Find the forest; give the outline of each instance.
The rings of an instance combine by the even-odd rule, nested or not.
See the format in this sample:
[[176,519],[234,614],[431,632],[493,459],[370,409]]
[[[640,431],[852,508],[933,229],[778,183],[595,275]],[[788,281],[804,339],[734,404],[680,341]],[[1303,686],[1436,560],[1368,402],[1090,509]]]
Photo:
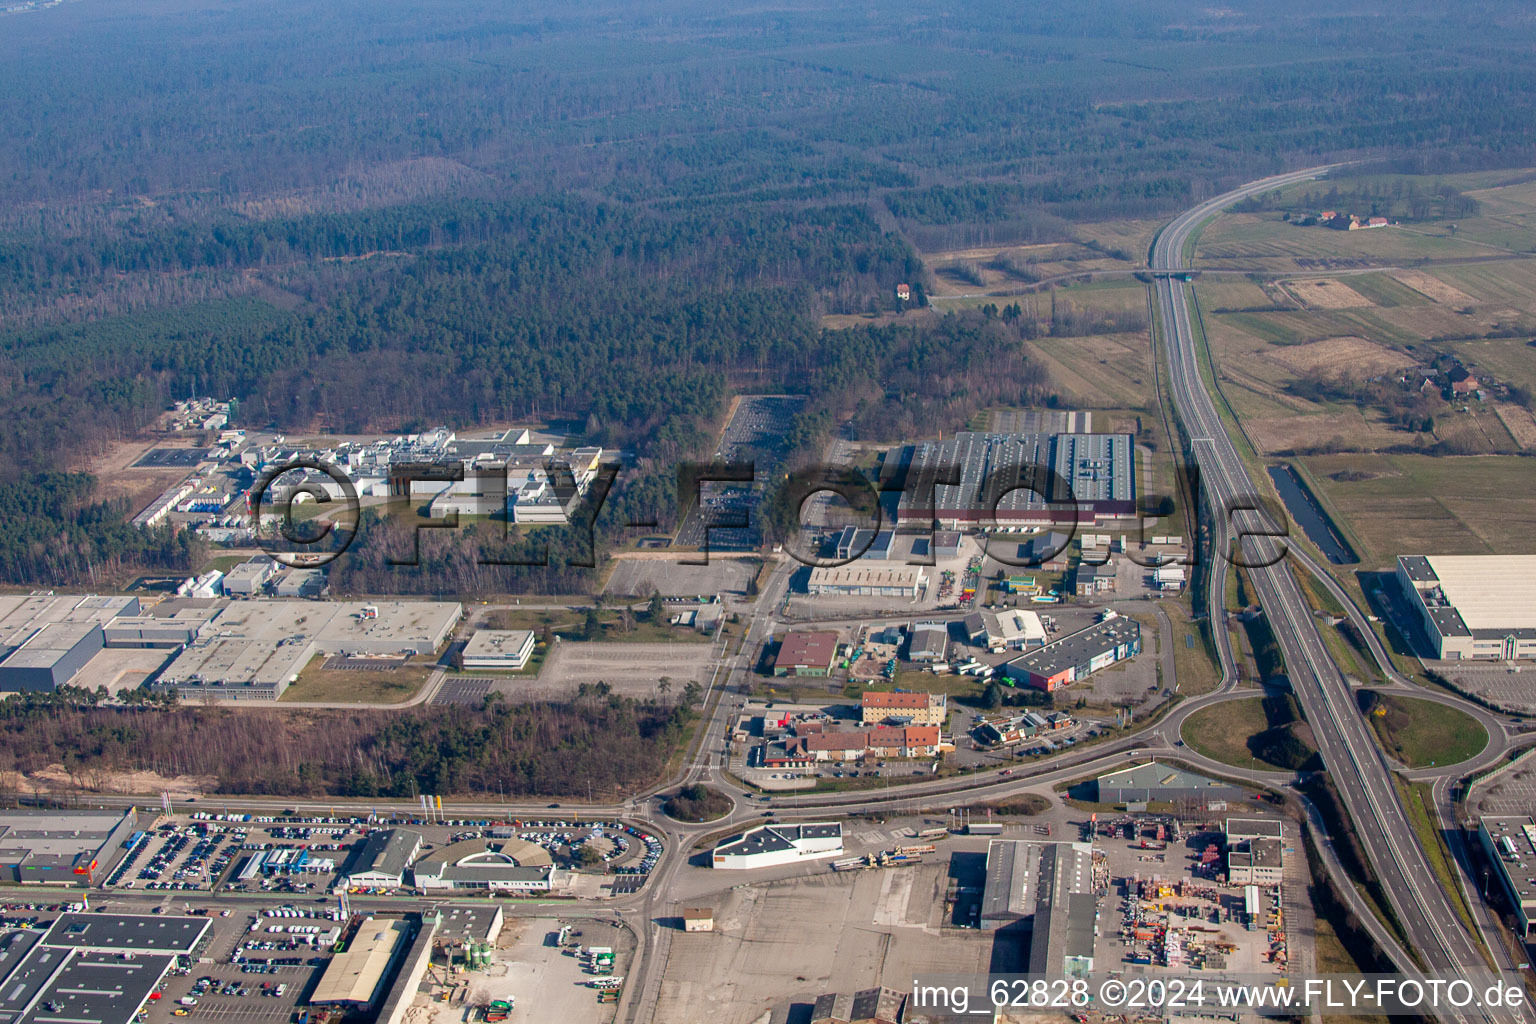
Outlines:
[[[491,699],[481,706],[444,706],[396,711],[299,712],[234,710],[189,706],[98,706],[92,694],[75,691],[17,695],[0,702],[0,783],[22,797],[20,776],[61,764],[73,786],[86,791],[106,791],[114,773],[140,771],[210,780],[212,793],[259,795],[413,798],[422,793],[515,797],[574,796],[612,799],[656,780],[695,715],[687,702],[636,701],[617,697],[598,684],[573,701],[513,705]],[[261,728],[265,716],[278,716],[281,728]]]
[[[925,287],[921,250],[1073,238],[1079,221],[1162,217],[1229,184],[1283,168],[1358,157],[1417,172],[1531,165],[1536,153],[1524,112],[1536,87],[1536,26],[1503,4],[1374,6],[1244,0],[1208,11],[1161,0],[1095,0],[1077,5],[897,1],[875,9],[790,6],[740,10],[688,0],[603,0],[589,5],[341,1],[302,9],[182,0],[91,0],[0,19],[0,500],[0,569],[9,583],[86,584],[143,568],[183,571],[203,556],[187,539],[124,533],[120,503],[99,500],[84,474],[110,444],[138,436],[171,399],[197,394],[239,398],[245,426],[350,432],[559,420],[581,424],[588,441],[626,453],[625,475],[587,538],[534,538],[485,529],[464,554],[427,544],[419,572],[385,570],[388,555],[416,542],[410,528],[381,520],[337,568],[340,587],[572,589],[578,550],[603,549],[631,520],[672,521],[677,461],[706,455],[732,393],[781,390],[812,396],[789,440],[806,456],[840,423],[869,438],[954,428],[986,401],[1050,401],[1052,384],[1018,339],[1094,327],[1084,315],[1020,316],[1015,310],[825,331],[823,314],[891,311],[896,283]],[[1402,215],[1458,209],[1456,196],[1380,196]],[[551,546],[561,569],[483,568],[485,560],[530,561]]]

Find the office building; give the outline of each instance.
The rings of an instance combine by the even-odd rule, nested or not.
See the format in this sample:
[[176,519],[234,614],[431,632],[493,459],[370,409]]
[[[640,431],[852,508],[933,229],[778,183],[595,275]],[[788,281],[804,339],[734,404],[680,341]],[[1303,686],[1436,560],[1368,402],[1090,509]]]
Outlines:
[[535,643],[534,633],[529,630],[477,630],[470,638],[458,656],[460,669],[468,670],[519,671],[526,667],[533,654]]

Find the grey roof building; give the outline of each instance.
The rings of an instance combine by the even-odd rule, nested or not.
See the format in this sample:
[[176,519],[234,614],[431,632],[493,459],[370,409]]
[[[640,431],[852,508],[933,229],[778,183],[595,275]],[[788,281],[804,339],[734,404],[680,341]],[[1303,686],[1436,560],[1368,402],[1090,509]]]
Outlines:
[[909,660],[916,662],[935,662],[942,661],[947,650],[948,632],[947,625],[940,623],[916,623],[912,628],[908,651]]
[[126,951],[175,955],[190,955],[201,945],[210,932],[211,922],[208,918],[161,915],[140,915],[65,913],[56,920],[43,939],[45,945],[93,952],[114,953]]
[[[1130,434],[1070,434],[957,432],[951,439],[910,444],[892,464],[901,477],[897,524],[937,524],[950,531],[995,522],[1006,525],[1087,522],[1134,515],[1136,490],[1134,444]],[[957,484],[937,482],[956,478]]]
[[30,961],[57,960],[60,965],[49,974],[47,965],[39,964],[40,973],[48,973],[48,982],[38,990],[26,1010],[14,1018],[17,1024],[128,1024],[135,1019],[174,962],[174,956],[159,954],[135,954],[132,959],[102,953],[67,953],[56,950],[38,949],[30,956]]
[[1076,843],[992,840],[988,846],[987,869],[980,916],[982,928],[992,930],[1027,922],[1031,929],[1028,972],[1048,977],[1079,976],[1092,970],[1098,899],[1094,893],[1091,844]]
[[1094,672],[1140,653],[1141,648],[1140,625],[1136,620],[1106,613],[1109,617],[1005,663],[1001,667],[1003,676],[1049,691],[1082,679]]
[[85,886],[105,872],[116,858],[136,822],[135,811],[49,811],[20,809],[0,812],[0,879],[22,883]]
[[1244,789],[1174,766],[1156,762],[1149,762],[1102,775],[1096,781],[1098,802],[1110,803],[1143,802],[1157,801],[1170,802],[1194,801],[1205,802],[1243,799],[1246,795]]
[[372,833],[364,842],[357,855],[353,868],[346,873],[346,885],[353,886],[398,888],[403,885],[406,870],[419,852],[423,841],[421,834],[407,829],[395,828]]

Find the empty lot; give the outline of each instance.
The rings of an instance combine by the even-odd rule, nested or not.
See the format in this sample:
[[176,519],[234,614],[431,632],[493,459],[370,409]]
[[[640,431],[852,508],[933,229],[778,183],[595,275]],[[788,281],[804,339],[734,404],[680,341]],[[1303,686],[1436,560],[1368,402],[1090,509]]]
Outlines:
[[912,868],[843,873],[825,872],[790,881],[733,889],[719,897],[713,933],[674,933],[655,1019],[677,1024],[751,1024],[768,1011],[775,1011],[774,1021],[783,1021],[790,1006],[811,1003],[820,992],[857,990],[882,984],[906,990],[915,974],[986,974],[991,968],[994,935],[977,931],[939,930],[950,858],[944,856]]
[[678,695],[689,681],[707,683],[719,650],[716,644],[564,642],[555,645],[537,678],[497,677],[496,689],[512,699],[553,699],[572,695],[581,683],[606,682],[616,694],[643,698],[656,694],[662,677],[669,679],[669,694]]
[[[762,564],[755,558],[725,558],[716,553],[710,556],[708,565],[686,565],[664,558],[615,558],[613,571],[604,589],[605,594],[634,596],[644,598],[658,591],[663,597],[690,597],[720,594],[745,594],[749,583]],[[702,560],[706,557],[701,553],[690,557]]]

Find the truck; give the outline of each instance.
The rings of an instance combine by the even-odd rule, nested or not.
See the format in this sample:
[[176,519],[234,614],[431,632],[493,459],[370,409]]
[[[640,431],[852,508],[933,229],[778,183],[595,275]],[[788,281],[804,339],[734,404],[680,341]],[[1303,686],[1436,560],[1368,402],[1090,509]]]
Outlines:
[[506,1021],[511,1011],[514,1007],[514,1002],[511,998],[506,1000],[493,1000],[486,1009],[484,1019],[488,1022],[495,1022]]

